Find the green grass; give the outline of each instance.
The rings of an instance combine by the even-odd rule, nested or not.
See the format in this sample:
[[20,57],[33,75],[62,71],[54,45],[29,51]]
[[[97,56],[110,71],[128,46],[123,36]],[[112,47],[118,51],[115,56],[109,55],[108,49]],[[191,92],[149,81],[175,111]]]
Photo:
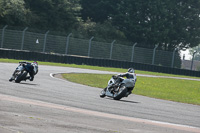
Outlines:
[[154,78],[142,77],[138,77],[138,81],[135,89],[134,92],[136,94],[152,97],[162,99],[185,103],[196,104],[200,105],[200,82],[198,81],[186,80],[178,79],[160,78]]
[[112,75],[108,74],[88,74],[86,73],[82,74],[78,74],[70,73],[68,74],[62,74],[63,78],[64,78],[72,82],[74,82],[85,85],[92,86],[92,87],[105,88],[107,85],[108,80],[110,79]]
[[[200,82],[198,81],[182,80],[178,79],[160,78],[139,77],[137,77],[137,82],[135,87],[132,93],[145,96],[161,99],[168,100],[185,103],[200,105]],[[95,87],[101,88],[105,88],[107,85],[108,80],[110,79],[112,75],[106,74],[75,74],[69,73],[71,74],[63,74],[63,77],[70,81],[90,86]]]
[[[177,79],[159,78],[137,77],[138,78],[135,89],[134,88],[133,93],[146,96],[162,99],[180,102],[194,104],[200,105],[200,82],[198,81],[181,80]],[[70,81],[79,83],[100,88],[103,88],[107,86],[107,83],[111,76],[111,75],[86,74],[85,74],[65,74],[64,77]],[[116,68],[107,67],[103,67],[84,65],[66,64],[60,63],[44,62],[40,62],[39,60],[39,65],[49,65],[54,66],[71,67],[87,69],[99,70],[106,71],[110,71],[123,73],[127,71],[126,69]],[[144,71],[135,70],[137,74],[145,74],[163,76],[182,77],[197,78],[199,77],[191,77],[187,76],[175,75],[159,73]],[[7,59],[1,58],[0,57],[0,62],[15,63],[17,63],[22,60]],[[31,62],[33,61],[28,61]]]
[[[46,62],[38,61],[39,65],[46,65],[55,66],[70,67],[78,68],[89,69],[96,70],[107,71],[118,72],[123,73],[127,71],[127,69],[119,68],[106,67],[92,66],[86,65],[82,64],[84,65],[68,64],[60,63]],[[199,78],[200,80],[200,77],[194,77],[188,76],[178,75],[168,74],[155,72],[145,71],[135,70],[136,73],[139,74],[155,75],[160,76],[166,76],[179,77],[194,78]],[[0,62],[11,63],[19,63],[17,62],[22,61],[24,60],[20,60],[10,59],[0,58]],[[27,60],[25,60],[31,62],[33,61]],[[134,69],[134,66],[133,67]]]

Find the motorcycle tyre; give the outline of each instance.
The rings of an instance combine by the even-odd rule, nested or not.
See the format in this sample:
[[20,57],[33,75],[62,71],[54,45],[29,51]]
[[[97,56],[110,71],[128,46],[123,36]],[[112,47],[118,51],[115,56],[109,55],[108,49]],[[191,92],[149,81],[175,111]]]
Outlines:
[[25,80],[26,75],[27,77],[27,72],[25,71],[17,77],[15,79],[15,83],[20,83],[24,78]]
[[115,97],[112,98],[115,100],[119,100],[123,97],[125,97],[127,92],[127,88],[123,85],[120,87],[125,87],[121,93]]

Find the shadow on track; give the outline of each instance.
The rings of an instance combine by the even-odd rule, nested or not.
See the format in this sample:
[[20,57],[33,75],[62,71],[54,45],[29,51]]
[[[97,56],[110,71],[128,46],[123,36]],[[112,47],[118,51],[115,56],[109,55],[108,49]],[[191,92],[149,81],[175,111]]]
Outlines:
[[104,99],[112,100],[120,102],[125,102],[135,104],[141,103],[139,102],[132,101],[128,100],[122,100],[124,99],[118,100],[114,100],[113,98],[107,97]]
[[117,100],[120,101],[129,103],[133,103],[136,104],[141,102],[139,102],[131,101],[127,100]]
[[28,83],[24,82],[26,83],[22,82],[24,83],[20,82],[19,84],[32,85],[34,85],[35,86],[39,84]]

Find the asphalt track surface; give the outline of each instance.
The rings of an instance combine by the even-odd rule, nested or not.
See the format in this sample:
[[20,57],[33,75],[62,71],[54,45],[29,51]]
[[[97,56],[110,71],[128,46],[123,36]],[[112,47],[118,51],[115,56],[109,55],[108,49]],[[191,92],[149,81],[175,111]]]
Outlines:
[[78,133],[188,133],[192,132],[196,133],[200,133],[200,106],[150,98],[132,94],[128,97],[117,101],[110,98],[100,98],[99,95],[101,89],[82,85],[53,77],[52,74],[61,73],[69,73],[73,72],[82,73],[96,73],[103,74],[108,73],[112,74],[114,73],[100,71],[66,67],[44,66],[39,66],[39,72],[36,76],[33,82],[28,81],[19,83],[21,84],[7,81],[18,64],[12,63],[0,63],[0,74],[1,72],[0,81],[0,133]]

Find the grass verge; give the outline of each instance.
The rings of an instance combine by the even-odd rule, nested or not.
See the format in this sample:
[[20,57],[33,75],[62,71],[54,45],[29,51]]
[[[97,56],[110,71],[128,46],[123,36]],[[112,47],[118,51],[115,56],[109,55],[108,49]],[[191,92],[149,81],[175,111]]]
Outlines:
[[[178,79],[160,78],[141,77],[137,77],[137,82],[135,87],[132,93],[145,96],[161,99],[168,100],[185,103],[200,105],[200,82],[198,81],[194,81]],[[106,74],[85,74],[87,73],[81,74],[75,74],[71,73],[69,74],[63,74],[63,77],[68,80],[74,82],[94,87],[103,88],[107,86],[108,79],[109,80],[112,75]]]
[[[60,63],[46,62],[38,61],[39,65],[46,65],[55,66],[70,67],[78,68],[89,69],[96,70],[107,71],[118,72],[123,73],[127,71],[127,69],[119,68],[106,67],[92,66],[86,65],[82,64],[84,65],[68,64]],[[178,75],[168,74],[155,72],[145,71],[135,70],[136,73],[139,74],[155,75],[160,76],[164,76],[179,77],[194,78],[199,78],[200,80],[200,77],[194,77],[188,76]],[[17,62],[22,61],[24,60],[20,60],[10,59],[0,58],[0,62],[11,63],[19,63]],[[33,62],[29,60],[28,60],[26,61]],[[135,67],[133,66],[132,66],[133,68]]]
[[[200,105],[200,82],[198,81],[181,80],[177,79],[159,78],[138,77],[138,78],[135,89],[134,88],[133,93],[146,96],[162,99],[174,101],[179,102],[194,104]],[[107,84],[108,80],[110,79],[111,75],[107,75],[87,74],[65,74],[64,76],[67,80],[78,83],[96,87],[100,88],[104,88]],[[126,69],[116,68],[107,67],[103,67],[84,65],[66,64],[60,63],[44,62],[40,62],[39,60],[39,65],[47,65],[56,66],[71,67],[89,69],[106,71],[121,72],[123,73],[127,71]],[[196,77],[191,77],[187,76],[175,75],[159,73],[144,71],[142,71],[136,70],[136,73],[141,74],[145,74],[163,76],[181,77],[198,78]],[[0,62],[13,63],[17,63],[23,60],[19,60],[0,58]],[[33,61],[28,61],[31,62]]]

